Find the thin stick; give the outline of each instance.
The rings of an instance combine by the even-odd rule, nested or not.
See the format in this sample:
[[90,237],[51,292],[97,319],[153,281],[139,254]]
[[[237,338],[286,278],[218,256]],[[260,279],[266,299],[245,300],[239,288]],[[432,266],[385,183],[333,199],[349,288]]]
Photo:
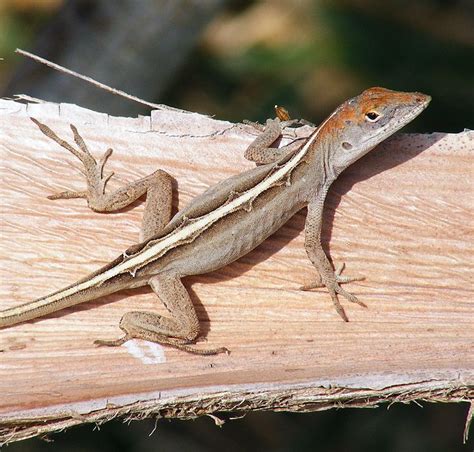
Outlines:
[[143,104],[156,109],[166,109],[178,111],[183,111],[165,105],[157,104],[146,101],[135,96],[128,94],[123,91],[116,89],[102,83],[98,82],[91,78],[83,75],[59,65],[36,55],[21,49],[16,49],[15,52],[24,56],[28,57],[54,69],[81,79],[94,85],[100,88],[133,101]]

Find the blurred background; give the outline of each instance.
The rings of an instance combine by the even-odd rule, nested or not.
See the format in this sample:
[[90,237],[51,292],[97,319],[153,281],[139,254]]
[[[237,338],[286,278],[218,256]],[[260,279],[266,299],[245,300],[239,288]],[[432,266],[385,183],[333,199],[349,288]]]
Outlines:
[[[273,114],[274,104],[286,106],[292,115],[318,123],[343,101],[370,86],[425,92],[433,97],[430,108],[405,130],[424,132],[454,132],[474,127],[474,0],[280,0],[0,0],[0,93],[3,97],[21,93],[55,102],[69,102],[114,115],[132,116],[150,113],[148,109],[14,54],[15,48],[19,47],[141,98],[233,121],[248,119],[262,122]],[[473,451],[472,445],[461,445],[467,404],[424,404],[424,407],[399,405],[364,410],[346,409],[307,414],[275,413],[252,413],[241,419],[229,420],[221,429],[208,417],[192,421],[159,421],[154,433],[155,420],[135,421],[126,426],[117,420],[100,427],[85,426],[55,435],[53,444],[36,439],[10,445],[8,451],[66,450],[70,451],[239,450],[307,451],[314,450],[347,451]],[[233,414],[223,413],[222,419],[230,419]]]

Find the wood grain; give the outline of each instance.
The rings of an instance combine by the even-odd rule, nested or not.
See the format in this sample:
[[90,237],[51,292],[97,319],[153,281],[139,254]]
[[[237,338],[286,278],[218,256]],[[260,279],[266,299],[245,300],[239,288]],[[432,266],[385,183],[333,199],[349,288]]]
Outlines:
[[[214,273],[185,279],[199,313],[208,347],[227,346],[231,356],[200,357],[138,341],[116,348],[97,348],[92,343],[93,339],[119,337],[118,320],[128,309],[166,311],[149,289],[130,291],[78,306],[37,321],[0,331],[0,441],[7,442],[57,430],[80,423],[104,421],[116,416],[158,416],[189,417],[224,410],[278,409],[303,411],[345,406],[372,406],[378,403],[416,400],[469,401],[474,395],[473,176],[474,131],[455,134],[397,135],[347,170],[334,185],[327,200],[323,239],[335,263],[346,261],[348,274],[365,275],[367,280],[348,286],[369,308],[343,303],[351,322],[342,323],[324,290],[304,292],[298,290],[314,274],[303,247],[304,211],[249,255]],[[115,187],[162,167],[176,177],[175,208],[183,206],[208,186],[253,165],[243,159],[243,151],[257,133],[252,127],[217,121],[197,114],[155,110],[150,117],[116,118],[66,104],[28,103],[0,100],[1,214],[0,308],[7,308],[46,294],[72,282],[107,262],[137,240],[144,203],[119,213],[104,215],[91,212],[82,200],[49,201],[46,196],[57,191],[85,188],[78,160],[40,133],[29,117],[38,118],[63,137],[72,141],[69,123],[75,124],[97,158],[109,147],[115,148],[107,168],[116,172],[110,184]],[[298,130],[299,135],[309,134],[310,128]]]

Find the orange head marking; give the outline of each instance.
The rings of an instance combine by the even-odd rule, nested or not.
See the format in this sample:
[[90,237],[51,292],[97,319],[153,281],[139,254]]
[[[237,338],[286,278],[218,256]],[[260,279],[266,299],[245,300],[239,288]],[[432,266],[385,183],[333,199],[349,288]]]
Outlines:
[[328,144],[329,160],[334,177],[336,176],[349,165],[364,155],[381,142],[412,120],[425,109],[431,100],[430,96],[421,93],[399,92],[377,87],[366,90],[359,95],[343,103],[321,126],[320,135],[322,140]]

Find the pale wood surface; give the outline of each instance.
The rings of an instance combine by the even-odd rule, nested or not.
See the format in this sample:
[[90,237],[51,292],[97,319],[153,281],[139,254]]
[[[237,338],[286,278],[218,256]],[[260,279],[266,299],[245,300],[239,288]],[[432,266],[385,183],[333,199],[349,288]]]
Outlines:
[[[473,215],[473,170],[474,132],[454,134],[399,135],[352,166],[335,183],[328,197],[323,239],[335,262],[346,261],[348,274],[366,275],[367,280],[346,286],[368,305],[367,309],[344,302],[350,322],[341,322],[324,290],[302,293],[297,287],[310,281],[313,270],[303,248],[304,210],[251,254],[216,272],[184,280],[196,303],[208,345],[229,347],[231,356],[201,357],[135,340],[118,348],[96,348],[91,342],[97,338],[114,338],[121,334],[117,326],[122,313],[132,309],[166,311],[150,290],[131,291],[72,308],[40,320],[0,331],[0,440],[14,440],[88,421],[101,421],[117,415],[191,416],[222,410],[274,409],[311,410],[337,406],[369,406],[379,402],[418,399],[456,401],[472,399],[474,383]],[[78,160],[40,133],[28,116],[35,117],[72,142],[69,122],[75,124],[97,158],[110,146],[115,149],[107,167],[117,175],[110,181],[114,187],[162,167],[176,177],[178,188],[174,204],[181,207],[211,184],[254,165],[243,158],[244,149],[257,132],[250,127],[215,120],[195,114],[161,111],[137,119],[112,117],[65,104],[24,104],[0,100],[1,212],[0,308],[10,307],[63,287],[102,265],[136,241],[144,205],[115,214],[103,215],[89,211],[84,200],[49,201],[46,196],[56,191],[85,188]]]

